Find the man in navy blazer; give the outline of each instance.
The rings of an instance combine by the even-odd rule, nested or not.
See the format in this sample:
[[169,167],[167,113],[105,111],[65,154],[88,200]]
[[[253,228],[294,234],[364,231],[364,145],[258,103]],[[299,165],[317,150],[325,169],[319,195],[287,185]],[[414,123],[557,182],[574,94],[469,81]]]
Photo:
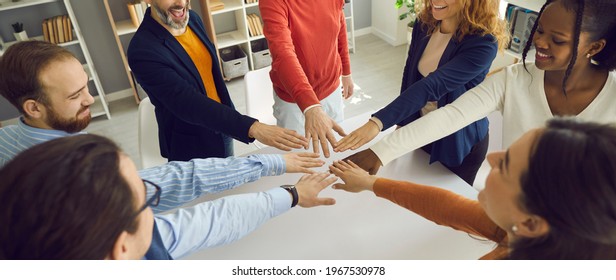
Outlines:
[[[243,115],[236,111],[228,92],[221,73],[215,48],[206,35],[204,26],[199,16],[190,9],[190,0],[184,0],[182,5],[176,4],[177,0],[146,0],[151,6],[147,11],[141,24],[131,41],[128,50],[128,58],[129,64],[138,82],[148,94],[154,106],[159,129],[161,155],[170,161],[177,160],[187,161],[193,158],[226,157],[233,155],[233,147],[232,138],[247,143],[257,140],[265,144],[284,150],[295,148],[308,147],[308,141],[295,131],[261,123],[256,119]],[[192,40],[185,49],[186,41],[180,41],[180,37],[186,34]]]

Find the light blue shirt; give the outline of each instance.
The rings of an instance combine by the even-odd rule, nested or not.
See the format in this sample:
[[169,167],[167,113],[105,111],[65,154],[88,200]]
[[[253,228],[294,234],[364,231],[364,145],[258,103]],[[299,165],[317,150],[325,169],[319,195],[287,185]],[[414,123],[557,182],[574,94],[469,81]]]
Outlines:
[[[286,190],[277,187],[265,192],[229,196],[206,202],[168,214],[156,214],[155,219],[165,247],[174,259],[180,258],[201,249],[229,243],[239,239],[257,228],[266,221],[290,209],[292,200]],[[152,210],[156,213],[174,209],[203,195],[228,190],[248,182],[256,181],[263,176],[276,176],[286,172],[285,162],[281,155],[253,155],[246,157],[196,159],[186,162],[173,162],[139,171],[141,178],[151,181],[161,187],[161,202]],[[20,117],[19,124],[0,128],[0,167],[7,163],[20,152],[34,145],[61,137],[74,135],[62,131],[36,128],[26,125]],[[148,190],[148,197],[153,194]]]
[[[230,243],[241,238],[256,229],[266,221],[291,209],[292,200],[287,190],[277,187],[265,192],[227,196],[216,200],[203,202],[192,207],[182,209],[170,214],[156,214],[155,220],[165,247],[175,260],[202,249]],[[174,162],[140,171],[142,177],[165,186],[161,195],[161,201],[155,211],[163,211],[176,208],[182,204],[209,193],[214,193],[230,189],[248,182],[258,180],[261,176],[278,175],[285,173],[285,163],[281,155],[254,155],[244,158],[240,157],[197,159],[186,162]]]
[[19,153],[37,144],[61,137],[75,135],[77,134],[71,134],[63,131],[37,128],[31,127],[24,123],[23,118],[19,118],[19,121],[17,125],[12,125],[0,128],[0,168],[6,164]]
[[[260,154],[246,157],[238,157],[218,158],[196,159],[186,162],[177,161],[139,171],[140,177],[153,182],[162,188],[161,199],[158,206],[153,209],[155,213],[175,209],[182,205],[206,194],[216,193],[234,188],[243,184],[257,180],[264,176],[276,176],[286,173],[286,167],[282,155],[264,155]],[[148,198],[152,195],[154,190],[148,189]]]
[[290,210],[291,200],[289,193],[284,189],[277,187],[265,192],[243,194],[224,197],[213,201],[204,202],[192,207],[180,209],[175,213],[155,216],[155,220],[165,247],[173,259],[178,259],[202,249],[228,244],[242,238],[259,227],[268,220]]
[[[139,171],[141,178],[154,182],[162,188],[161,199],[158,207],[153,208],[155,213],[174,209],[205,194],[216,193],[233,188],[242,184],[257,180],[262,176],[274,176],[284,174],[286,170],[284,161],[280,155],[257,155],[244,158],[235,158],[231,160],[214,158],[204,159],[196,159],[189,162],[170,162],[164,165],[150,168]],[[82,132],[72,134],[58,130],[44,129],[32,127],[23,122],[23,118],[19,118],[18,124],[0,128],[0,168],[6,164],[19,153],[37,144],[58,138],[86,133]]]

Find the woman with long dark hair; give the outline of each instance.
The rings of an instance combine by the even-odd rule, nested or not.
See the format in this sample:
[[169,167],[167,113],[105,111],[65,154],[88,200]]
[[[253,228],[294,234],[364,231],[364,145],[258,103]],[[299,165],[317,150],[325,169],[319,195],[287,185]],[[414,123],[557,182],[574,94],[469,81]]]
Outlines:
[[329,169],[345,182],[333,187],[353,192],[369,190],[436,223],[483,237],[496,242],[497,247],[481,259],[616,259],[616,126],[585,122],[572,118],[556,118],[549,121],[546,127],[529,131],[511,145],[507,151],[492,153],[487,157],[492,168],[486,181],[486,187],[479,193],[478,201],[468,199],[440,188],[425,186],[409,182],[389,180],[370,175],[352,162],[337,161]]

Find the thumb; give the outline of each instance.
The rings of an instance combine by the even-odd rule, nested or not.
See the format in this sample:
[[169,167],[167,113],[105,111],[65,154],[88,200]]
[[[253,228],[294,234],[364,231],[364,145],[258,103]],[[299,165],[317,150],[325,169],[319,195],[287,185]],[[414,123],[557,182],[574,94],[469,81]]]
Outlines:
[[347,185],[342,183],[337,183],[331,186],[333,187],[331,188],[336,189],[347,190]]
[[335,199],[331,198],[318,198],[316,202],[316,205],[334,205],[336,203]]
[[348,135],[344,132],[344,131],[342,127],[337,124],[338,123],[333,122],[333,124],[332,129],[336,132],[341,136],[343,137]]

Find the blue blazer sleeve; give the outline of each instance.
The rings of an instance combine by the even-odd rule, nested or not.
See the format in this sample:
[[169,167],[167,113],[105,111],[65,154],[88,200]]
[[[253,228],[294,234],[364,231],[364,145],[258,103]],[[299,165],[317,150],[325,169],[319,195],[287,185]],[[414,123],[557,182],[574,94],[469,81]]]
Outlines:
[[[417,81],[401,92],[400,96],[385,107],[374,114],[383,124],[383,131],[395,124],[404,120],[411,115],[417,112],[430,100],[438,100],[449,93],[454,91],[460,88],[489,68],[497,52],[497,45],[493,37],[489,35],[483,36],[479,36],[467,35],[473,38],[464,38],[457,47],[457,51],[449,61],[439,67],[433,72],[426,77]],[[405,67],[405,75],[409,72],[407,67],[416,67],[416,64],[409,66],[410,60],[407,60],[407,64]],[[404,76],[403,83],[412,78]],[[412,48],[411,51],[417,51],[417,48]],[[419,33],[414,31],[414,36]],[[420,57],[422,54],[414,54]],[[412,37],[416,40],[421,38]],[[416,24],[415,29],[419,29]]]

